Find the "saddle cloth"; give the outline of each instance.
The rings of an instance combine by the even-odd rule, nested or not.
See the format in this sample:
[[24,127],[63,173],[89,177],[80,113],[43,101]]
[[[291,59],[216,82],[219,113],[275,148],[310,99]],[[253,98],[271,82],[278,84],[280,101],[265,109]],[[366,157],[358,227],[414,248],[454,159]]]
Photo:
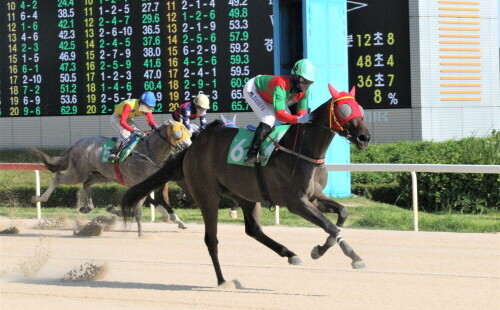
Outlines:
[[[135,147],[139,141],[134,135],[135,138],[124,141],[121,147],[120,153],[119,154],[120,162],[123,162],[129,155]],[[117,138],[108,138],[103,145],[101,153],[101,162],[106,163],[110,162],[109,161],[109,156],[112,149],[114,148],[115,144]]]
[[[246,165],[244,162],[244,159],[252,141],[255,132],[244,128],[239,128],[238,132],[231,144],[227,158],[227,163],[232,164],[246,166],[254,166],[254,164],[250,165]],[[279,125],[281,126],[276,126],[274,130],[270,133],[264,141],[261,147],[260,154],[266,157],[266,161],[261,162],[261,166],[266,166],[270,157],[276,148],[272,140],[279,142],[288,129],[289,129],[290,125]]]

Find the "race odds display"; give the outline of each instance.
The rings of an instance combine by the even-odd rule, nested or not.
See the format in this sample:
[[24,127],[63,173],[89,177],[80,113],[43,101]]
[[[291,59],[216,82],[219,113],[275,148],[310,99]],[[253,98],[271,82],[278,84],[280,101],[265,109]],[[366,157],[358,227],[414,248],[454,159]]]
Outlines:
[[273,48],[272,0],[181,0],[162,1],[128,0],[0,0],[0,117],[82,115],[95,115],[112,114],[115,105],[127,98],[136,98],[144,91],[154,91],[159,103],[154,112],[171,113],[182,103],[192,100],[200,92],[207,94],[212,101],[212,112],[249,111],[241,90],[246,80],[258,74],[273,74]]
[[356,97],[365,109],[378,109],[411,108],[411,95],[409,29],[409,14],[408,1],[398,0],[379,0],[373,1],[348,2],[348,35],[349,57],[349,85],[356,85]]

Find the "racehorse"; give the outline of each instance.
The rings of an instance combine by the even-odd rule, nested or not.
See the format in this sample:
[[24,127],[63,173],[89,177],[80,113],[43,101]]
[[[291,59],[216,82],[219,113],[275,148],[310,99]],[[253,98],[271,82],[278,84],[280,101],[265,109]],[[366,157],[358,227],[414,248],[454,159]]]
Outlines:
[[[100,136],[89,137],[81,139],[68,149],[60,157],[51,157],[36,148],[30,149],[39,156],[49,171],[57,173],[48,189],[40,196],[34,196],[32,202],[46,202],[56,187],[62,184],[83,184],[83,206],[78,210],[82,213],[89,213],[94,207],[92,200],[90,188],[93,184],[99,183],[116,182],[126,186],[131,186],[141,181],[158,170],[161,164],[170,154],[173,148],[180,150],[191,146],[191,140],[189,132],[182,123],[169,120],[143,138],[141,138],[131,153],[123,162],[115,163],[107,161],[103,156],[103,149],[108,138]],[[142,235],[141,219],[142,215],[141,209],[142,201],[137,204],[134,214],[138,225],[138,235]],[[171,215],[174,213],[168,202],[165,206]],[[180,220],[175,214],[175,219]],[[60,173],[66,169],[66,173]],[[162,197],[161,193],[156,197]]]
[[[352,259],[351,266],[356,269],[366,268],[363,261],[340,235],[340,229],[347,216],[344,206],[334,201],[322,192],[327,182],[327,174],[323,158],[335,134],[345,137],[360,150],[368,147],[371,136],[363,121],[363,111],[354,98],[355,92],[354,87],[349,93],[337,91],[333,86],[328,85],[332,98],[314,110],[312,123],[291,125],[280,141],[275,144],[277,151],[272,154],[266,166],[261,167],[261,174],[267,186],[268,199],[280,206],[285,206],[293,213],[324,229],[328,236],[324,245],[314,247],[310,255],[315,259],[320,257],[337,242],[345,255]],[[259,222],[260,214],[256,208],[256,202],[266,201],[255,171],[256,167],[228,164],[226,156],[220,156],[228,153],[233,139],[237,133],[237,129],[224,128],[213,121],[197,138],[189,148],[169,158],[161,169],[140,183],[128,189],[124,194],[121,203],[124,214],[149,192],[169,180],[184,182],[189,192],[201,210],[205,225],[205,242],[215,270],[218,286],[225,283],[218,257],[217,221],[219,201],[223,195],[238,202],[244,214],[245,232],[283,257],[287,257],[290,264],[301,264],[300,258],[286,247],[273,240],[263,232]],[[323,211],[333,211],[339,214],[336,226],[324,216]],[[201,152],[205,156],[198,156]]]

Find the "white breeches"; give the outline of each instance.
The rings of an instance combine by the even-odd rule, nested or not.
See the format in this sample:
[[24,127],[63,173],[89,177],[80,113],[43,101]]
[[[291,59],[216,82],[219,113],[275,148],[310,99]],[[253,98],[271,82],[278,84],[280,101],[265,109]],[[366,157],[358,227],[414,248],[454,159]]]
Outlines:
[[[120,125],[120,117],[118,114],[114,113],[111,116],[111,124],[112,126],[120,136],[123,141],[129,137],[130,137],[131,133]],[[128,120],[127,118],[127,124],[134,128],[138,128],[135,124],[134,120],[129,118]]]
[[258,93],[255,86],[254,79],[256,78],[251,78],[245,85],[243,89],[243,94],[245,99],[248,103],[261,122],[267,124],[272,127],[274,126],[276,119],[273,104],[266,102]]

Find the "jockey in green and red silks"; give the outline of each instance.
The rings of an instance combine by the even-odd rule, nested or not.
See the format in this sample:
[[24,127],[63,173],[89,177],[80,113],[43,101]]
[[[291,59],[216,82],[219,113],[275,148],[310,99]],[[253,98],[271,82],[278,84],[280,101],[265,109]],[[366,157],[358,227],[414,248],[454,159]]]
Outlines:
[[[245,159],[245,163],[249,164],[261,162],[264,158],[258,154],[261,145],[266,136],[272,129],[276,121],[293,124],[310,122],[312,118],[311,114],[308,114],[308,107],[309,87],[314,82],[315,76],[315,69],[309,59],[302,59],[295,63],[290,75],[280,76],[260,75],[249,80],[245,85],[243,89],[243,93],[246,100],[259,119],[260,123],[256,130],[252,143]],[[293,116],[287,106],[297,103],[297,114]]]

